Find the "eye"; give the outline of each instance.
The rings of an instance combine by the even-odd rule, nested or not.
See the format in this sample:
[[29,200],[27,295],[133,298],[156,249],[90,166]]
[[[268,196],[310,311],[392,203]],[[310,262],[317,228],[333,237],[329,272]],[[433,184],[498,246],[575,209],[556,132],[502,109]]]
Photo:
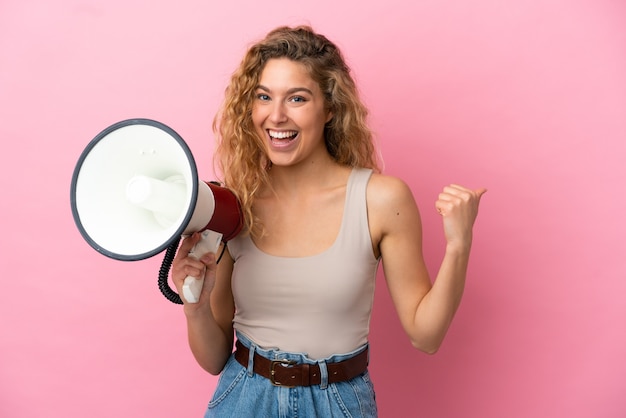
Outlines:
[[303,103],[307,101],[304,97],[300,96],[294,96],[290,98],[290,102],[291,101],[295,103]]
[[258,93],[260,94],[257,94],[256,98],[261,101],[269,101],[270,99],[270,98],[267,94],[263,93]]

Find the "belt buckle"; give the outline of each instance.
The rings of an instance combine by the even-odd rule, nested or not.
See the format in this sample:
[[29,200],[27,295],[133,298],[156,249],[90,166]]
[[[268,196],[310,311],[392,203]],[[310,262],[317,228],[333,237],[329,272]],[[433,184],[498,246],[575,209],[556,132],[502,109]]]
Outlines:
[[282,367],[289,367],[294,365],[297,363],[295,360],[281,359],[276,360],[272,360],[270,366],[270,381],[274,386],[278,386],[288,388],[292,388],[296,386],[289,386],[275,380],[275,373],[276,373],[275,369],[278,364]]

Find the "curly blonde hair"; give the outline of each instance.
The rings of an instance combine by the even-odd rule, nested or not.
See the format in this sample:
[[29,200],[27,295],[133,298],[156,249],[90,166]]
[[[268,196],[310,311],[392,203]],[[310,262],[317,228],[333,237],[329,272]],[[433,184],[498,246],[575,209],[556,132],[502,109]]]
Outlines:
[[351,167],[362,167],[380,171],[372,133],[367,124],[368,110],[360,99],[356,85],[338,47],[322,35],[315,33],[310,26],[301,26],[293,28],[284,26],[274,29],[263,39],[249,48],[237,70],[233,73],[225,92],[225,99],[213,122],[213,128],[218,142],[214,160],[222,174],[225,186],[232,190],[240,201],[246,224],[246,230],[256,236],[260,230],[259,223],[253,212],[254,197],[264,186],[269,185],[268,172],[271,164],[265,152],[263,141],[255,131],[251,115],[255,93],[263,68],[269,59],[286,58],[304,65],[313,80],[317,82],[324,95],[326,108],[334,115],[324,128],[325,141],[328,151],[337,163]]

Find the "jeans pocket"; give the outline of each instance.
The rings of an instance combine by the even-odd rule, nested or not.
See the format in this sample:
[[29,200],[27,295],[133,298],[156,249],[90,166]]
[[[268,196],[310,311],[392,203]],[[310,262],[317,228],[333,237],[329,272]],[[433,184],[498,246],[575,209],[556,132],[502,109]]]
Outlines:
[[374,387],[368,371],[362,374],[348,381],[330,385],[329,388],[333,393],[336,401],[336,406],[343,416],[347,418],[373,418],[377,417],[377,410]]
[[231,355],[219,377],[218,383],[212,398],[208,405],[209,409],[216,407],[223,401],[235,390],[244,377],[247,372],[234,358],[235,357]]

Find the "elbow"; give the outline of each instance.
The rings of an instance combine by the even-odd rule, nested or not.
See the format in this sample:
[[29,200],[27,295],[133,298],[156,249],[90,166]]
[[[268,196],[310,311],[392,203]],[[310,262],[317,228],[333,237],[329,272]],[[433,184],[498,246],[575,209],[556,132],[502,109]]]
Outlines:
[[433,355],[437,353],[440,347],[436,346],[425,346],[413,344],[413,347],[418,350],[424,353],[429,355]]
[[204,359],[196,357],[197,362],[203,370],[214,376],[219,375],[223,370],[227,362],[228,358],[222,359],[216,359],[206,358]]
[[429,355],[433,355],[437,353],[439,349],[439,347],[431,347],[433,348],[428,348],[420,350],[422,351],[422,352]]
[[423,341],[411,339],[411,343],[414,348],[428,355],[432,355],[436,354],[441,346],[441,341]]
[[[226,347],[223,351],[214,351],[212,350],[199,348],[191,344],[191,351],[198,365],[205,371],[214,376],[221,374],[229,359],[232,351]],[[232,339],[229,343],[232,348]]]
[[222,369],[218,370],[219,369],[211,369],[205,368],[206,371],[210,374],[214,376],[218,376],[221,373]]
[[201,366],[205,371],[214,376],[215,376],[219,375],[222,371],[224,367],[224,365],[218,366],[220,365],[211,365],[207,364],[205,365],[201,365]]

